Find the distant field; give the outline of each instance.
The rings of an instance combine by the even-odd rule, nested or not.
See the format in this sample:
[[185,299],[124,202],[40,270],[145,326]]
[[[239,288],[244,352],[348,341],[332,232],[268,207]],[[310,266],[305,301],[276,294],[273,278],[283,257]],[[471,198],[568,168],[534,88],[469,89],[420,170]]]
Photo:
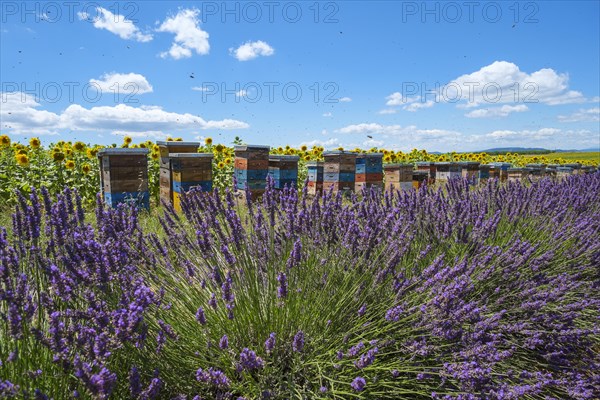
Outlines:
[[546,159],[562,158],[566,160],[586,160],[595,161],[600,163],[600,152],[560,152],[556,153],[552,153],[540,155],[523,155],[529,158],[538,157],[542,156],[548,158]]

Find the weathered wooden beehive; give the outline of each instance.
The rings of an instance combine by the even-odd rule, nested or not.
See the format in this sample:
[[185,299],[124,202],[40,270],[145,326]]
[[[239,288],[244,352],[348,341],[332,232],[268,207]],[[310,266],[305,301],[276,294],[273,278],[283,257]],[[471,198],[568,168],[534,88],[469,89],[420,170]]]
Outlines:
[[448,180],[461,178],[462,168],[458,163],[454,162],[437,162],[436,165],[436,180],[440,182],[447,182]]
[[108,148],[99,150],[98,155],[100,167],[100,181],[102,197],[107,205],[114,207],[121,203],[129,204],[144,208],[149,209],[149,202],[150,198],[148,188],[148,149],[140,148]]
[[172,202],[174,209],[181,212],[181,198],[187,192],[192,189],[204,191],[212,191],[212,167],[213,153],[172,153],[169,157],[170,170],[172,179],[171,185],[173,198]]
[[413,188],[418,189],[425,185],[428,181],[429,179],[429,171],[413,171],[412,176],[412,182]]
[[273,180],[274,187],[277,189],[282,189],[286,187],[295,188],[297,187],[298,175],[298,166],[299,156],[293,155],[269,155],[269,169],[268,174]]
[[358,154],[356,158],[355,175],[355,192],[360,193],[364,187],[365,188],[375,187],[379,188],[383,187],[383,153],[364,153],[362,154]]
[[429,175],[428,180],[428,184],[434,184],[436,179],[436,165],[434,162],[430,162],[424,161],[426,162],[418,162],[416,163],[416,167],[417,171],[424,171],[428,172]]
[[343,151],[329,151],[323,153],[324,161],[324,178],[323,189],[326,191],[333,190],[333,192],[344,191],[354,191],[355,179],[356,154],[354,153]]
[[315,195],[323,190],[324,168],[324,163],[322,162],[313,161],[307,163],[307,168],[308,172],[307,177],[307,190],[308,194]]
[[383,166],[385,178],[385,191],[394,190],[411,190],[413,187],[412,183],[413,173],[413,169],[414,169],[412,164],[386,164]]
[[488,180],[490,177],[490,165],[485,164],[481,164],[479,167],[478,176],[479,182],[483,182]]
[[200,143],[196,142],[170,141],[157,141],[156,143],[159,148],[159,177],[160,199],[167,203],[172,203],[174,199],[172,185],[173,181],[169,157],[173,154],[190,153],[197,153]]
[[573,174],[579,174],[583,173],[582,169],[581,168],[581,164],[579,163],[569,163],[567,164],[563,164],[564,167],[568,167],[572,169],[573,170]]
[[479,178],[479,169],[480,163],[478,162],[469,161],[465,162],[458,163],[461,167],[462,178],[468,180],[469,184],[474,185],[478,184]]
[[521,180],[529,175],[529,169],[527,168],[509,168],[507,172],[508,172],[508,180],[511,181],[517,181]]
[[545,175],[545,171],[547,166],[546,164],[538,163],[530,163],[525,165],[525,167],[529,169],[531,177],[532,176],[540,177]]
[[490,163],[490,178],[494,178],[499,180],[504,181],[508,179],[508,170],[512,165],[513,164],[500,162]]
[[560,166],[556,168],[557,173],[556,174],[557,177],[565,177],[571,175],[573,175],[574,171],[573,168],[566,166]]
[[234,148],[235,155],[234,170],[234,177],[236,181],[236,189],[243,191],[248,190],[254,197],[262,195],[266,188],[267,177],[269,172],[269,156],[270,146],[256,145],[236,145]]

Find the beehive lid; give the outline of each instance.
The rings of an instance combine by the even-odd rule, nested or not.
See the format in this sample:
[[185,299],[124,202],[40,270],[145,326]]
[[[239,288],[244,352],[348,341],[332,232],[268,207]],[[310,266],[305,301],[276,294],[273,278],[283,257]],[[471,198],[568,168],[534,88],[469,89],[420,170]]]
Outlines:
[[323,152],[323,156],[327,156],[342,155],[346,155],[357,154],[352,152],[340,150],[334,150],[330,151],[327,151]]
[[265,150],[270,151],[270,146],[266,145],[235,145],[234,147],[234,151],[242,151],[261,150]]
[[384,164],[384,169],[389,168],[394,168],[409,167],[413,167],[413,165],[409,163],[394,163],[392,164]]
[[430,166],[434,164],[433,162],[425,161],[420,161],[415,163],[417,164],[415,165],[420,166]]
[[509,167],[508,172],[521,172],[525,169],[519,168],[510,168]]
[[200,142],[194,142],[174,141],[158,141],[155,143],[159,146],[173,147],[182,146],[200,146]]
[[299,160],[299,156],[295,155],[270,155],[269,158],[270,161],[297,161]]
[[147,155],[150,151],[146,148],[106,148],[98,150],[98,157],[109,155]]
[[307,167],[322,167],[324,166],[324,162],[318,161],[310,161],[306,163]]
[[357,158],[381,158],[383,157],[383,153],[359,153],[358,155],[357,153]]
[[174,158],[178,159],[185,158],[212,158],[215,156],[211,153],[171,153],[170,155],[169,153],[169,158]]

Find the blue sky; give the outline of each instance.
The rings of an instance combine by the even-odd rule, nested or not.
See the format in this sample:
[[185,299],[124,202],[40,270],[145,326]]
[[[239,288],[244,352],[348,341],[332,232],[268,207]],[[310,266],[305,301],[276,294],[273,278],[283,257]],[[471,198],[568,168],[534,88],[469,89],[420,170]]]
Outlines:
[[199,141],[208,136],[228,145],[238,135],[247,143],[278,145],[320,144],[328,148],[376,146],[404,150],[421,147],[431,151],[469,151],[494,147],[517,146],[575,149],[600,147],[600,1],[543,2],[421,2],[403,1],[285,2],[189,2],[167,1],[125,2],[1,2],[0,91],[0,132],[22,141],[37,135],[46,143],[62,140],[79,140],[101,144],[120,143],[124,134],[156,140],[170,136]]

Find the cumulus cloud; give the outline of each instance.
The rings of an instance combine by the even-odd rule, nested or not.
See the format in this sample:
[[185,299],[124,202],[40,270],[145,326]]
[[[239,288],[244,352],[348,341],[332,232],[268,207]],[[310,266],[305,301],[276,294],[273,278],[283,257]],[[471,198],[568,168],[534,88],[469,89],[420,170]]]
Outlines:
[[79,11],[78,16],[80,20],[85,20],[92,21],[95,28],[100,29],[104,29],[118,36],[123,39],[130,40],[134,40],[140,42],[150,42],[154,37],[150,34],[143,34],[140,30],[132,21],[127,19],[123,16],[118,14],[114,14],[110,11],[101,7],[96,7],[97,16],[92,17],[89,13]]
[[231,55],[235,57],[238,61],[246,61],[254,59],[260,56],[270,56],[274,54],[275,50],[267,43],[263,41],[256,41],[254,42],[247,42],[243,44],[236,49],[232,48],[229,49]]
[[40,105],[33,97],[20,93],[0,93],[2,97],[1,118],[11,127],[8,133],[19,134],[54,134],[67,129],[74,131],[110,131],[143,133],[152,131],[159,132],[170,132],[175,130],[198,129],[220,129],[224,130],[239,129],[245,129],[250,126],[245,122],[232,119],[214,120],[206,120],[200,117],[187,113],[177,113],[167,111],[158,106],[148,106],[134,107],[123,104],[112,106],[99,106],[86,108],[78,104],[72,104],[59,114],[40,109]]
[[600,121],[600,107],[594,107],[596,108],[585,109],[581,109],[569,115],[559,115],[557,119],[561,122],[596,122]]
[[391,114],[395,114],[397,113],[397,109],[387,108],[389,109],[383,109],[378,112],[378,114],[385,115]]
[[331,117],[334,115],[330,112],[325,112],[327,113],[323,113],[322,116],[325,117]]
[[522,104],[514,106],[508,105],[504,105],[500,107],[493,107],[477,109],[465,114],[466,117],[471,118],[484,118],[505,117],[514,112],[524,112],[528,110],[528,106]]
[[353,100],[349,97],[343,97],[339,99],[339,102],[350,102]]
[[153,91],[152,87],[145,77],[141,74],[131,73],[124,74],[112,72],[103,75],[98,79],[90,79],[89,83],[100,89],[104,93],[117,93],[134,94],[132,95],[148,93]]
[[321,146],[327,149],[335,148],[340,146],[338,138],[330,138],[332,139],[324,140],[315,140],[304,142],[303,142],[299,145],[305,145],[309,147],[317,146]]
[[[458,107],[472,108],[484,105],[505,104],[519,104],[538,103],[550,105],[555,105],[575,103],[584,103],[589,101],[581,92],[569,89],[569,76],[565,73],[559,73],[550,68],[543,68],[530,73],[521,70],[516,64],[505,61],[496,61],[491,64],[483,67],[474,72],[462,75],[441,86],[425,87],[426,92],[418,93],[423,90],[423,86],[416,83],[412,85],[406,85],[406,93],[394,92],[386,97],[386,106],[401,106],[408,111],[415,111],[421,108],[432,107],[434,103],[456,103]],[[497,109],[475,113],[469,116],[474,118],[491,116],[498,117],[508,116],[511,112],[524,112],[526,108],[521,107],[509,111]]]
[[199,18],[200,11],[196,9],[181,9],[176,15],[166,18],[156,31],[161,32],[166,32],[176,34],[170,50],[160,53],[161,58],[166,58],[170,57],[176,60],[192,57],[193,52],[200,55],[205,55],[209,53],[210,48],[209,41],[209,34],[201,29]]

